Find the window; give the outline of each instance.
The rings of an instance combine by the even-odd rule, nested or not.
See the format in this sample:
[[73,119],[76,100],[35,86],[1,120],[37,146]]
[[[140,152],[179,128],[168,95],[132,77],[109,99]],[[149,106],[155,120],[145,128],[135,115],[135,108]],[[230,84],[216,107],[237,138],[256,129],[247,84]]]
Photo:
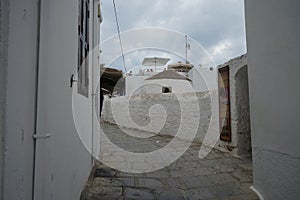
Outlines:
[[78,92],[79,93],[87,97],[88,97],[89,76],[89,64],[88,60],[89,48],[89,19],[90,15],[89,6],[89,0],[79,0],[79,5],[78,26],[78,70],[78,82],[77,86]]
[[172,91],[172,87],[162,87],[162,93],[171,93]]

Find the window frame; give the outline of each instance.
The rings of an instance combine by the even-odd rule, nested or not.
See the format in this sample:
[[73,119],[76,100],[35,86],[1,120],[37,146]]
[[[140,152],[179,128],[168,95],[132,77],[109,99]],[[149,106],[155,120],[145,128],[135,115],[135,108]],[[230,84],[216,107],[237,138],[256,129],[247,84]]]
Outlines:
[[88,97],[89,89],[89,56],[88,58],[89,52],[89,37],[90,15],[90,4],[89,0],[79,0],[78,19],[78,65],[77,70],[78,74],[77,87],[77,92],[82,95],[86,97]]

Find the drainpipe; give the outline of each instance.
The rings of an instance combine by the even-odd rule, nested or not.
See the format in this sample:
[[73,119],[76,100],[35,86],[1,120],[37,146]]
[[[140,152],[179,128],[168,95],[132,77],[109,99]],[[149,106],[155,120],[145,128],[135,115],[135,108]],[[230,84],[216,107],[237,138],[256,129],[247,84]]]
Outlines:
[[37,3],[38,8],[37,15],[37,43],[36,50],[37,48],[36,63],[36,68],[35,93],[35,114],[34,125],[33,142],[33,169],[32,174],[33,172],[32,181],[32,200],[35,200],[35,196],[36,174],[36,161],[37,157],[36,153],[37,147],[36,149],[37,139],[39,138],[34,137],[36,134],[37,136],[37,130],[38,110],[38,92],[39,86],[38,88],[39,78],[39,74],[40,54],[40,48],[41,28],[41,16],[42,4],[42,0],[38,0]]

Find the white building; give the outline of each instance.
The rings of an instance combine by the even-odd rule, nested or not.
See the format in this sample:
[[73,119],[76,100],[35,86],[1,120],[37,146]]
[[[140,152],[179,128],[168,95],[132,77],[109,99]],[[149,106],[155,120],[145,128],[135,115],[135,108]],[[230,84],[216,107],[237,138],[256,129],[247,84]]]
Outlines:
[[[214,67],[192,67],[185,71],[178,71],[169,65],[168,67],[171,70],[177,71],[177,73],[188,78],[190,81],[191,86],[192,84],[193,91],[198,92],[214,91],[218,90],[218,70]],[[150,69],[143,69],[137,74],[127,74],[125,78],[126,79],[125,83],[125,87],[126,95],[127,96],[131,94],[138,88],[142,87],[145,82],[146,79],[158,73]],[[182,64],[185,65],[187,64]]]
[[125,95],[128,96],[136,92],[136,90],[142,86],[143,86],[145,79],[149,78],[149,77],[154,75],[160,72],[161,71],[156,71],[153,67],[145,66],[147,67],[143,66],[138,68],[138,72],[136,73],[131,72],[133,71],[129,71],[132,73],[127,73],[125,77]]
[[[83,145],[77,134],[72,112],[72,92],[79,99],[82,107],[92,113],[93,71],[92,65],[98,66],[98,60],[99,26],[101,20],[100,5],[98,0],[89,1],[85,0],[53,0],[49,1],[41,0],[23,0],[21,1],[1,1],[0,8],[1,39],[0,76],[0,199],[4,200],[23,199],[47,200],[56,199],[79,199],[81,191],[90,172],[92,165],[92,158]],[[88,143],[93,144],[93,125],[94,116],[91,114],[85,119],[88,126],[82,128],[90,139]],[[70,85],[71,75],[79,71],[78,83],[74,82],[72,89]],[[79,62],[83,61],[87,57],[84,67],[79,68]],[[96,51],[88,57],[89,52],[96,47]]]
[[139,87],[143,86],[144,82],[146,78],[149,78],[149,76],[142,76],[132,75],[128,76],[128,74],[125,78],[125,94],[126,96],[130,96],[132,94],[136,93],[136,91]]
[[170,64],[169,64],[167,69],[172,69],[176,71],[180,74],[188,77],[188,73],[194,66],[192,64],[188,63],[176,62],[178,63]]
[[[144,94],[167,93],[176,93],[191,92],[193,91],[191,83],[191,80],[185,76],[181,75],[175,71],[173,70],[166,70],[149,77],[143,76],[135,76],[134,78],[130,78],[126,80],[127,82],[126,91],[126,95],[139,94]],[[130,79],[135,81],[130,82]]]
[[279,200],[284,199],[288,200],[299,199],[300,193],[300,161],[299,157],[300,149],[299,119],[300,107],[300,94],[299,90],[300,80],[300,39],[299,41],[300,29],[299,23],[300,15],[300,1],[296,0],[265,0],[261,1],[257,0],[245,0],[246,25],[248,56],[248,66],[250,105],[251,127],[253,159],[253,168],[254,188],[262,199],[266,199]]
[[247,60],[247,55],[244,55],[237,57],[230,60],[217,67],[218,75],[218,96],[219,112],[218,114],[220,126],[220,140],[216,146],[225,149],[229,150],[233,154],[239,156],[247,156],[251,155],[251,134],[250,127],[249,94]]
[[218,80],[218,70],[214,67],[210,67],[194,66],[188,73],[188,77],[192,80],[193,88],[195,92],[199,92],[212,91],[216,91],[218,88],[218,84],[217,86]]

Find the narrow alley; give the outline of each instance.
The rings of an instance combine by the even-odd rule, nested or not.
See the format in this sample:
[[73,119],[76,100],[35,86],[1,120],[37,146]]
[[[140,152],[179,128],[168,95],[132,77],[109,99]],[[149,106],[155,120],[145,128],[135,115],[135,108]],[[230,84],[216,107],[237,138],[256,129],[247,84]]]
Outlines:
[[[258,198],[249,187],[252,185],[252,162],[250,157],[240,158],[234,157],[230,154],[214,149],[203,159],[198,158],[198,154],[201,144],[193,142],[189,149],[180,158],[170,165],[157,171],[146,173],[128,173],[115,170],[106,166],[99,162],[95,165],[81,197],[81,200],[116,199],[161,199],[165,200],[186,199],[190,200],[197,199],[220,199],[253,200]],[[119,147],[132,152],[145,152],[154,150],[163,147],[171,141],[173,137],[155,135],[146,139],[142,138],[132,137],[124,133],[115,125],[103,122],[101,122],[101,127],[112,142]],[[126,129],[133,134],[147,134],[140,131]],[[123,158],[117,159],[111,162],[124,162]],[[107,155],[108,160],[111,155]],[[147,165],[152,163],[143,163]]]

